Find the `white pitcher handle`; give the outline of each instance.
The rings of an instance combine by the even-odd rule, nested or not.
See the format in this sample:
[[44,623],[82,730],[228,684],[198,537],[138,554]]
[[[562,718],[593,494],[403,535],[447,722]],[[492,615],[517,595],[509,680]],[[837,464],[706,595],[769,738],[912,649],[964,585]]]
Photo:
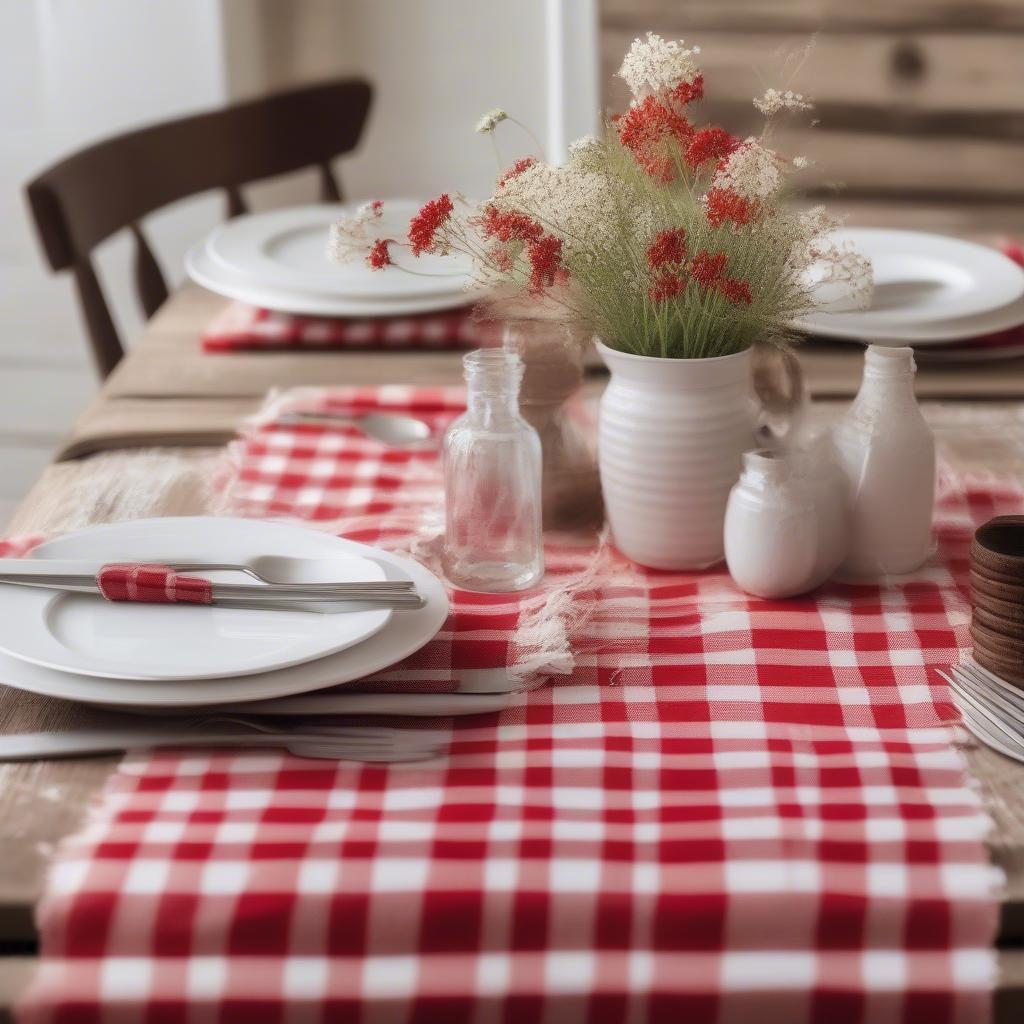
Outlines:
[[809,403],[809,396],[805,387],[802,367],[791,350],[774,344],[759,342],[752,346],[752,371],[754,392],[757,400],[755,423],[759,444],[768,448],[776,448],[791,443],[800,433]]

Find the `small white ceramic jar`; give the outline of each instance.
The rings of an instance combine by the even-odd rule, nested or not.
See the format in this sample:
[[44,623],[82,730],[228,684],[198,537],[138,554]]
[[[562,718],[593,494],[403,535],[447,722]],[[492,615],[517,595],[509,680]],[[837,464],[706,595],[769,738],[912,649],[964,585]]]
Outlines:
[[806,474],[807,456],[803,453],[760,450],[744,454],[742,475],[730,494],[726,511],[724,536],[726,562],[734,581],[746,592],[762,598],[783,598],[806,592],[819,584],[818,519],[814,493]]

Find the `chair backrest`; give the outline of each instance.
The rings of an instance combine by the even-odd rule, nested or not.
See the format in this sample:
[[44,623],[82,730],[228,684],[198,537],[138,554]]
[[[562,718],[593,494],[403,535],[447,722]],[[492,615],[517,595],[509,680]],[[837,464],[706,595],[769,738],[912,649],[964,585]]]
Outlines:
[[73,271],[97,365],[106,376],[123,355],[123,348],[91,261],[93,247],[126,227],[134,234],[136,287],[147,318],[167,298],[167,286],[139,223],[145,215],[179,199],[220,187],[226,191],[229,217],[247,211],[239,185],[311,166],[319,167],[323,200],[340,201],[342,193],[329,164],[332,158],[353,150],[360,138],[371,100],[371,87],[365,80],[351,78],[306,87],[133,131],[86,148],[48,169],[27,186],[28,199],[50,267]]

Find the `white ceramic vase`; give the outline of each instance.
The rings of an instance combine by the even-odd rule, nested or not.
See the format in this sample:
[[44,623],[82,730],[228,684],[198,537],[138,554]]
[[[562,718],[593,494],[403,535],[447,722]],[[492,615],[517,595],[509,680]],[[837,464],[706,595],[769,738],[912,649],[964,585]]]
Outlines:
[[730,489],[739,477],[743,453],[759,446],[755,434],[756,405],[752,389],[750,349],[733,355],[702,359],[675,359],[630,355],[598,343],[598,350],[612,375],[601,401],[598,437],[598,458],[607,515],[615,543],[625,555],[646,567],[675,570],[699,570],[719,563],[724,557],[723,522]]

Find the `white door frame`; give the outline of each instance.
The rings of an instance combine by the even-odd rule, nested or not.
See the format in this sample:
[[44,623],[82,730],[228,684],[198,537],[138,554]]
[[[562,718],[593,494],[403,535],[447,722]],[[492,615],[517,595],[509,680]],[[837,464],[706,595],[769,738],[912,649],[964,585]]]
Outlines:
[[548,118],[546,144],[548,161],[561,164],[567,156],[569,143],[583,135],[596,133],[600,124],[599,54],[597,0],[545,0],[545,22]]

